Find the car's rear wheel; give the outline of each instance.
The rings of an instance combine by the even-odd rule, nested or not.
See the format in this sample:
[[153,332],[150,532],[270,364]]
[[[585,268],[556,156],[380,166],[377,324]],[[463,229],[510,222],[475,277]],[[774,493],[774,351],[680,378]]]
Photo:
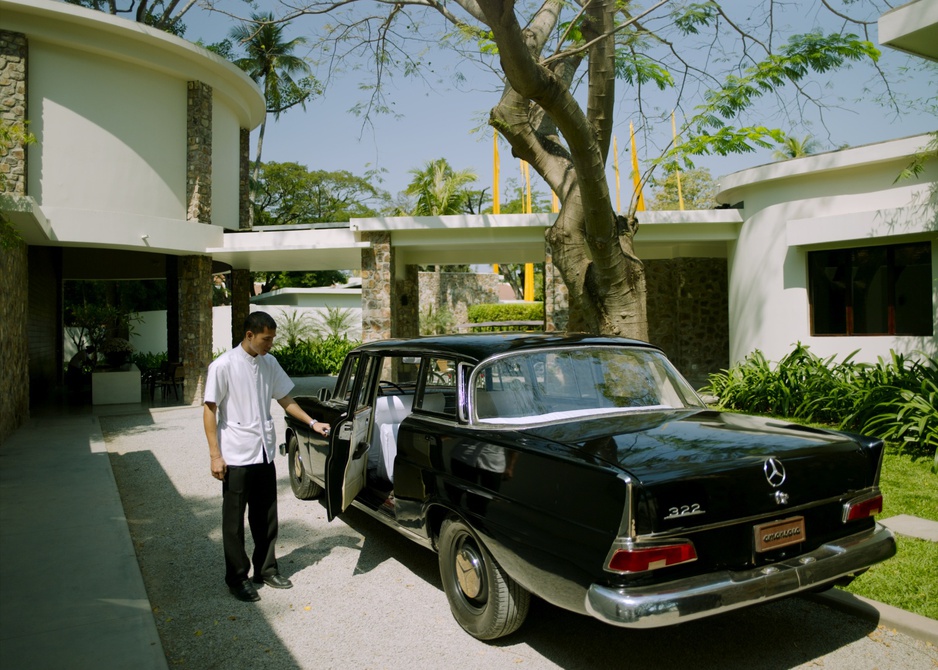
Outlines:
[[296,497],[302,500],[308,500],[313,499],[321,495],[323,491],[322,487],[320,486],[311,479],[306,469],[298,443],[295,435],[291,434],[288,441],[288,457],[291,487]]
[[508,635],[520,627],[529,611],[530,594],[507,575],[495,561],[467,524],[454,516],[443,521],[439,539],[439,558],[442,583],[455,619],[469,633],[480,640],[491,640]]

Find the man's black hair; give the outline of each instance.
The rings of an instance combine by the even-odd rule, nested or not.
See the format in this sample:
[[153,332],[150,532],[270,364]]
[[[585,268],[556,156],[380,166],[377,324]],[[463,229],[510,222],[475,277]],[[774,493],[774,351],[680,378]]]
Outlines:
[[268,313],[260,311],[256,311],[249,314],[244,321],[244,330],[245,334],[249,331],[256,334],[262,333],[266,329],[275,330],[277,326],[275,321]]

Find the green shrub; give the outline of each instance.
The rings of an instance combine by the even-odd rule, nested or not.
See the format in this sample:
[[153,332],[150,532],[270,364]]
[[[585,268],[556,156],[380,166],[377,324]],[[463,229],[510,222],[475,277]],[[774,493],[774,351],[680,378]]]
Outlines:
[[[544,321],[544,307],[542,302],[524,302],[522,303],[509,303],[481,304],[470,306],[467,311],[467,316],[470,323],[480,323],[506,321]],[[535,330],[531,326],[474,326],[471,330],[478,331]]]
[[832,358],[820,359],[799,342],[792,352],[773,366],[758,349],[737,365],[710,376],[708,386],[701,391],[719,397],[719,407],[834,425],[841,429],[864,433],[887,440],[916,455],[934,454],[938,466],[938,362],[930,356],[918,362],[892,351],[889,362],[880,358],[877,364],[853,363],[854,351],[838,364]]
[[134,352],[131,356],[131,360],[138,368],[142,373],[159,370],[163,363],[167,362],[167,352],[152,353],[148,352]]
[[360,343],[343,337],[331,336],[323,339],[304,340],[297,342],[294,347],[283,346],[275,350],[274,354],[285,372],[290,376],[302,376],[320,374],[337,374],[341,367],[348,352]]

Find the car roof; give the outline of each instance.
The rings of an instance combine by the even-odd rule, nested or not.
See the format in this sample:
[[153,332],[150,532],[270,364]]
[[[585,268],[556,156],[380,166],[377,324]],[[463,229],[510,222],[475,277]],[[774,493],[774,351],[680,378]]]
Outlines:
[[624,338],[594,336],[586,334],[544,333],[510,333],[483,333],[425,336],[421,337],[380,340],[360,345],[355,351],[421,355],[441,355],[464,359],[471,359],[477,362],[501,353],[555,347],[594,345],[599,346],[635,346],[653,349],[658,348],[646,342]]

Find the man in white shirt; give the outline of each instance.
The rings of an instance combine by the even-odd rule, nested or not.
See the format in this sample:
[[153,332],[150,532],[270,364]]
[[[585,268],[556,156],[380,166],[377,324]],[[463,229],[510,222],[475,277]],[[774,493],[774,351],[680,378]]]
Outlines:
[[[265,584],[274,588],[292,588],[292,582],[279,573],[275,553],[278,524],[274,457],[276,450],[275,426],[269,410],[272,398],[291,416],[310,425],[315,432],[328,436],[329,425],[312,419],[289,394],[294,385],[270,352],[276,333],[276,322],[265,312],[252,312],[245,321],[243,342],[217,359],[209,366],[204,397],[203,421],[210,453],[212,475],[223,482],[222,533],[226,567],[225,581],[233,595],[240,600],[250,602],[260,600],[254,584]],[[244,517],[246,509],[254,547],[251,561],[245,550]],[[253,583],[247,576],[253,562]]]

